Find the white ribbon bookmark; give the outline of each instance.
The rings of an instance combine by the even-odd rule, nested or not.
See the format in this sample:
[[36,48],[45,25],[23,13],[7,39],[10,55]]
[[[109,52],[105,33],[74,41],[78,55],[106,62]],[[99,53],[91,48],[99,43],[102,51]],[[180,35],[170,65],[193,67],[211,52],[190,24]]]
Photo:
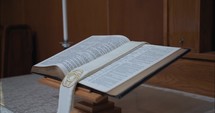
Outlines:
[[73,98],[75,89],[77,82],[84,76],[80,76],[83,74],[83,70],[75,70],[71,72],[63,79],[63,80],[60,87],[60,90],[58,109],[57,113],[70,113],[73,107]]

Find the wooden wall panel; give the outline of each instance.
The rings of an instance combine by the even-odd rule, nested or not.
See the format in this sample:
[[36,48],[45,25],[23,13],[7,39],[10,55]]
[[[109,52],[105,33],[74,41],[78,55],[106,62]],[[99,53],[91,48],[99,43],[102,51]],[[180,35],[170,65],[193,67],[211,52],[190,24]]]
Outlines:
[[107,16],[108,8],[108,4],[107,4],[109,0],[92,0],[88,1],[84,0],[68,0],[68,13],[69,39],[74,43],[76,43],[92,35],[101,35],[108,34],[108,14]]
[[3,4],[2,6],[2,0],[0,0],[0,25],[2,25],[2,8]]
[[[184,0],[169,0],[168,4],[168,18],[169,22],[168,31],[169,45],[172,46],[180,46],[186,48],[191,48],[193,52],[199,52],[199,44],[200,38],[199,40],[200,24],[200,0],[188,0],[190,1]],[[183,41],[183,43],[180,43],[180,41]]]
[[[162,44],[162,9],[162,1],[148,0],[123,1],[121,0],[117,1],[111,0],[93,0],[89,1],[79,0],[68,0],[68,23],[69,41],[73,42],[73,44],[78,42],[89,36],[99,34],[123,34],[129,37],[133,40],[144,40],[156,44]],[[33,28],[31,29],[37,33],[36,44],[37,42],[37,60],[41,61],[58,52],[62,50],[62,48],[59,42],[63,41],[62,22],[62,17],[61,0],[21,0],[21,2],[16,0],[1,0],[4,1],[4,8],[7,8],[7,10],[4,14],[9,16],[3,18],[4,22],[9,24],[16,23],[24,23],[28,24]],[[17,16],[21,18],[13,18]],[[8,10],[10,9],[17,9],[15,10]]]
[[213,15],[214,9],[214,1],[212,0],[188,0],[190,1],[184,0],[168,0],[168,33],[169,45],[172,46],[180,46],[184,48],[190,48],[192,52],[197,53],[201,53],[213,51],[213,46],[212,48],[213,43],[214,27],[214,13]]
[[32,27],[33,31],[37,32],[36,33],[36,47],[37,61],[41,61],[63,50],[63,47],[59,43],[63,41],[63,32],[61,6],[61,0],[25,0],[25,13],[26,23]]
[[131,40],[135,40],[146,41],[150,43],[157,44],[163,44],[163,2],[162,0],[156,1],[158,0],[110,0],[109,6],[110,8],[109,14],[110,20],[110,34],[122,34],[128,36]]
[[25,23],[24,4],[24,0],[18,0],[20,1],[14,0],[1,0],[1,24],[5,26],[6,25],[17,24],[21,24]]
[[19,24],[28,24],[36,34],[37,35],[36,40],[36,44],[37,61],[41,61],[57,53],[63,49],[59,43],[59,42],[63,41],[62,26],[61,5],[61,1],[59,0],[1,0],[1,23],[3,26]]

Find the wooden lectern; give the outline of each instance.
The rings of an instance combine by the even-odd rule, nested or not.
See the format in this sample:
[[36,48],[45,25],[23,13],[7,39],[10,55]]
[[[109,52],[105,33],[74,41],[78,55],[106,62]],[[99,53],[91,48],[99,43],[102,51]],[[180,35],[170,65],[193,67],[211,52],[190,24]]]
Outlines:
[[[84,88],[80,87],[77,87],[75,93],[75,95],[81,98],[82,100],[78,102],[76,102],[74,106],[74,110],[70,113],[121,113],[121,108],[115,106],[114,104],[115,103],[108,100],[108,96],[97,92],[94,92],[89,89]],[[39,82],[55,88],[59,88],[61,83],[61,81],[56,80],[49,78],[43,78],[39,80]]]

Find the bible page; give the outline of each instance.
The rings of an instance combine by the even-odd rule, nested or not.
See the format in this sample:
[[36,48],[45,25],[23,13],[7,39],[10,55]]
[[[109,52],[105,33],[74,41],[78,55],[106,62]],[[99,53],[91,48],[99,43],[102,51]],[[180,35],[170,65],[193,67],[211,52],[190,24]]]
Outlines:
[[87,63],[113,50],[129,41],[129,39],[124,36],[120,35],[96,35],[90,37],[71,47],[39,63],[34,66],[40,67],[53,66],[55,66],[53,65],[60,67],[64,74],[66,74],[75,68]]
[[113,63],[102,69],[90,76],[84,79],[79,82],[80,83],[87,86],[100,91],[103,92],[107,92],[119,85],[123,83],[136,75],[142,72],[151,66],[155,64],[178,50],[180,49],[178,48],[172,47],[158,46],[147,44],[132,52],[124,57]]

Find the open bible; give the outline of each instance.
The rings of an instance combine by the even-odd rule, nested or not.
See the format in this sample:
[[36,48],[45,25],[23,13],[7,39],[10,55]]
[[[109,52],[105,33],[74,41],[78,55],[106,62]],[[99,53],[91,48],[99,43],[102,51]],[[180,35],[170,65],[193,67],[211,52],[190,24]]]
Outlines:
[[[137,86],[145,80],[146,80],[160,70],[175,60],[188,52],[190,50],[176,47],[170,47],[166,46],[154,45],[144,42],[130,41],[127,37],[120,35],[96,35],[88,38],[61,52],[33,66],[31,72],[41,74],[51,77],[63,80],[64,77],[70,72],[77,76],[72,78],[75,79],[85,72],[86,76],[78,82],[78,85],[82,86],[101,92],[105,93],[109,95],[119,97],[127,93],[131,89]],[[66,82],[64,86],[67,86]]]

